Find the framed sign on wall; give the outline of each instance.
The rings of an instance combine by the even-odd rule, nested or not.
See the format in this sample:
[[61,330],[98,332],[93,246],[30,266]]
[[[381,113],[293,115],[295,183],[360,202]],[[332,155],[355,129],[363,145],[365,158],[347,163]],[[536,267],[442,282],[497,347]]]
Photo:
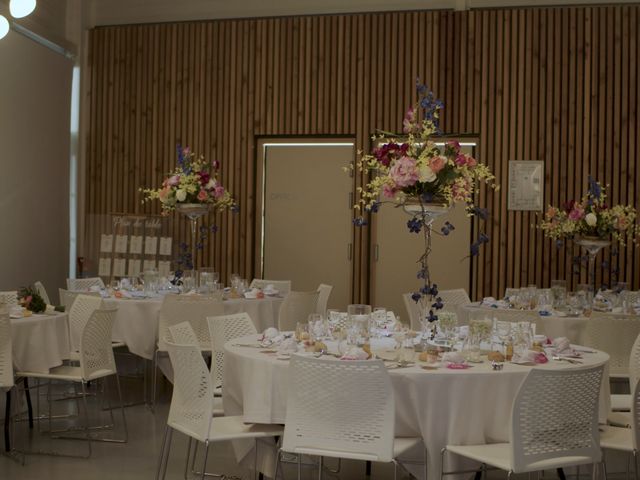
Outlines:
[[518,161],[513,160],[509,162],[509,180],[508,203],[508,210],[543,211],[544,187],[544,162],[532,160]]

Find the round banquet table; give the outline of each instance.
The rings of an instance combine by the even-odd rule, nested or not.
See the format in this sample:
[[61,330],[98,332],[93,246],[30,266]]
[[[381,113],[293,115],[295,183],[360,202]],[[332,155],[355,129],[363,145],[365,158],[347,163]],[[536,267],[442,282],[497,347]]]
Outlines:
[[[113,340],[125,343],[131,352],[143,358],[151,360],[155,351],[158,334],[158,317],[162,303],[162,297],[144,298],[117,298],[111,297],[104,299],[104,307],[109,308],[117,308],[113,331]],[[263,299],[231,299],[223,301],[224,314],[231,314],[245,312],[249,314],[258,331],[263,331],[269,327],[277,326],[279,309],[284,298],[278,297],[267,297]]]
[[[487,442],[503,442],[509,440],[511,406],[519,387],[532,367],[506,363],[502,371],[493,371],[489,362],[485,361],[466,370],[453,370],[442,367],[436,370],[425,370],[418,365],[406,368],[389,370],[395,394],[396,416],[396,436],[421,436],[427,446],[429,479],[438,478],[440,470],[440,451],[447,444],[475,444]],[[256,335],[229,341],[225,346],[223,399],[225,415],[243,415],[246,423],[285,423],[288,380],[288,361],[277,359],[275,355],[263,353],[262,349],[237,345],[256,344]],[[552,361],[535,367],[546,369],[568,369],[585,366],[605,365],[604,379],[608,378],[608,356],[605,352],[584,353],[580,366],[561,361]],[[610,408],[609,383],[603,380],[599,408],[601,421],[605,420]],[[449,455],[447,468],[457,469],[463,465],[458,457]]]
[[[573,317],[552,315],[548,316],[539,315],[535,320],[536,326],[536,333],[541,333],[551,338],[564,337],[568,338],[573,343],[583,345],[588,343],[586,336],[586,328],[588,317],[581,316]],[[478,302],[458,307],[457,314],[461,325],[467,325],[472,312],[484,311],[489,318],[496,308],[485,306],[481,306]]]
[[67,313],[57,313],[52,315],[42,314],[33,314],[32,316],[10,320],[11,324],[12,348],[14,367],[16,371],[46,373],[52,368],[62,365],[63,361],[69,358],[70,349],[67,317]]

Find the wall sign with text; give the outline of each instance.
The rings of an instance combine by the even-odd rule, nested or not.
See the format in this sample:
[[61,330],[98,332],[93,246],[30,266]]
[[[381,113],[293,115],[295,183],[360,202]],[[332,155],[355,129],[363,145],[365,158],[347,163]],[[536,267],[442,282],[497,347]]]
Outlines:
[[509,162],[508,210],[539,211],[543,211],[544,187],[544,162],[531,160],[525,161],[517,161],[513,160]]

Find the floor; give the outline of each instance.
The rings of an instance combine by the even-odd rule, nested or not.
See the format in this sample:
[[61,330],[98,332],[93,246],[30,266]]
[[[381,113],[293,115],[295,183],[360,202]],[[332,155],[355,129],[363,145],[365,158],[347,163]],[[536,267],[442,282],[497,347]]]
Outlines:
[[[164,387],[155,414],[145,405],[133,406],[125,409],[129,432],[129,441],[125,444],[92,443],[93,453],[90,459],[81,459],[31,454],[24,456],[26,465],[22,466],[6,456],[0,455],[0,479],[93,480],[109,480],[154,479],[170,401],[170,387]],[[16,422],[14,444],[18,450],[54,450],[59,453],[80,455],[86,453],[86,442],[66,440],[50,440],[47,435],[37,433],[37,426],[30,433],[27,422]],[[228,478],[253,479],[251,470],[237,465],[230,444],[220,444],[210,449],[207,471],[223,472]],[[176,432],[173,436],[173,442],[166,479],[183,479],[187,442],[186,437]],[[62,415],[66,412],[74,414],[74,419],[54,421],[53,428],[62,428],[71,424],[77,424],[76,402],[72,400],[54,401],[54,414]],[[342,479],[365,478],[365,465],[360,462],[344,462],[340,475],[325,474],[325,479]],[[97,398],[89,398],[89,407],[92,422],[97,422],[101,417],[104,424],[109,420]],[[123,380],[128,402],[143,398],[139,381]],[[371,480],[393,478],[393,468],[386,465],[374,465]],[[122,436],[120,412],[115,410],[116,429],[102,433],[116,436]],[[284,469],[285,479],[296,479],[296,473],[294,465],[286,465]],[[302,469],[304,478],[317,478],[317,469],[306,467]],[[42,409],[46,411],[46,395],[42,391],[40,398]],[[48,423],[42,420],[39,427],[44,430],[48,429]],[[58,396],[65,394],[58,388]],[[0,405],[4,413],[3,399]],[[37,398],[34,393],[34,405]]]

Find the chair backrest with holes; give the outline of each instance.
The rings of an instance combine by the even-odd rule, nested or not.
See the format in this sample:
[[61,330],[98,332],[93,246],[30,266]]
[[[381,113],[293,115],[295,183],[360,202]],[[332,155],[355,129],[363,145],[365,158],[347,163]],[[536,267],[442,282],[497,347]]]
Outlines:
[[50,299],[46,290],[42,282],[38,281],[34,282],[34,287],[36,291],[47,305],[51,304]]
[[102,300],[101,296],[80,294],[78,295],[68,311],[69,334],[71,350],[78,351],[80,346],[80,340],[85,327],[92,313],[96,310],[102,308]]
[[637,382],[640,381],[640,333],[636,338],[632,347],[629,360],[629,373],[630,391],[633,392],[633,389]]
[[[604,366],[600,366],[572,369],[554,370],[533,368],[520,387],[512,406],[512,420],[511,443],[514,473],[531,470],[534,463],[557,458],[579,457],[592,459],[588,463],[597,463],[601,456],[598,427],[598,404]],[[547,468],[562,467],[562,463]]]
[[291,291],[287,295],[280,306],[278,324],[278,328],[282,331],[291,331],[295,329],[298,322],[306,322],[310,313],[315,313],[319,295],[319,291],[303,292],[299,292]]
[[14,378],[12,356],[12,347],[11,326],[9,312],[6,307],[0,307],[0,389],[5,388],[11,388],[14,384]]
[[70,310],[76,298],[80,295],[90,296],[97,297],[101,297],[101,294],[98,292],[85,292],[83,293],[79,292],[75,292],[63,289],[59,289],[60,305],[64,306],[66,312],[70,312]]
[[213,412],[213,389],[211,383],[210,374],[199,348],[192,345],[180,345],[170,342],[166,342],[167,347],[174,373],[174,389],[167,424],[171,427],[204,442],[207,439]]
[[292,284],[291,280],[277,280],[257,279],[253,279],[250,285],[250,288],[257,288],[264,289],[268,285],[273,285],[274,288],[277,289],[280,294],[284,295],[288,294],[291,290]]
[[67,289],[73,291],[87,291],[92,287],[97,286],[101,288],[105,288],[102,278],[98,277],[91,277],[87,278],[78,278],[74,279],[68,278],[67,281]]
[[634,384],[632,384],[631,392],[632,396],[631,410],[631,414],[632,442],[634,450],[638,451],[640,448],[640,381],[638,381]]
[[470,299],[465,289],[459,289],[443,290],[438,293],[438,295],[442,300],[443,306],[443,310],[448,312],[457,313],[457,308],[459,305],[463,305],[471,303]]
[[18,305],[17,291],[2,291],[0,294],[0,304],[5,304],[9,309]]
[[170,336],[170,341],[177,344],[182,345],[190,345],[199,346],[199,342],[197,337],[190,323],[185,321],[175,325],[173,325],[168,328]]
[[316,307],[316,313],[320,314],[324,316],[326,313],[328,300],[332,291],[333,286],[325,284],[320,284],[318,288],[319,295]]
[[418,303],[412,299],[412,293],[404,293],[403,296],[404,303],[408,314],[409,320],[409,324],[412,330],[421,331],[422,327],[420,321],[420,309]]
[[166,351],[165,341],[170,340],[168,329],[171,326],[185,321],[189,322],[198,340],[200,348],[208,350],[210,347],[210,339],[206,317],[213,315],[220,315],[224,313],[222,301],[199,295],[166,295],[161,306],[159,317],[159,337],[158,348],[162,351]]
[[82,332],[80,343],[80,365],[84,380],[90,380],[96,376],[100,377],[116,373],[116,366],[113,352],[112,341],[112,333],[116,309],[96,309],[91,314]]
[[395,413],[394,400],[391,381],[382,361],[376,360],[343,362],[334,360],[293,355],[290,360],[287,405],[283,449],[290,452],[315,452],[336,452],[338,456],[345,455],[349,458],[386,462],[392,461],[393,455]]
[[610,356],[609,365],[609,375],[629,376],[629,360],[633,345],[640,332],[640,321],[639,316],[598,312],[594,311],[587,321],[585,332],[586,346],[606,352]]
[[224,344],[233,339],[258,333],[251,317],[245,312],[235,314],[209,317],[207,318],[212,346],[212,358],[211,373],[214,386],[221,386],[223,381],[224,355]]

